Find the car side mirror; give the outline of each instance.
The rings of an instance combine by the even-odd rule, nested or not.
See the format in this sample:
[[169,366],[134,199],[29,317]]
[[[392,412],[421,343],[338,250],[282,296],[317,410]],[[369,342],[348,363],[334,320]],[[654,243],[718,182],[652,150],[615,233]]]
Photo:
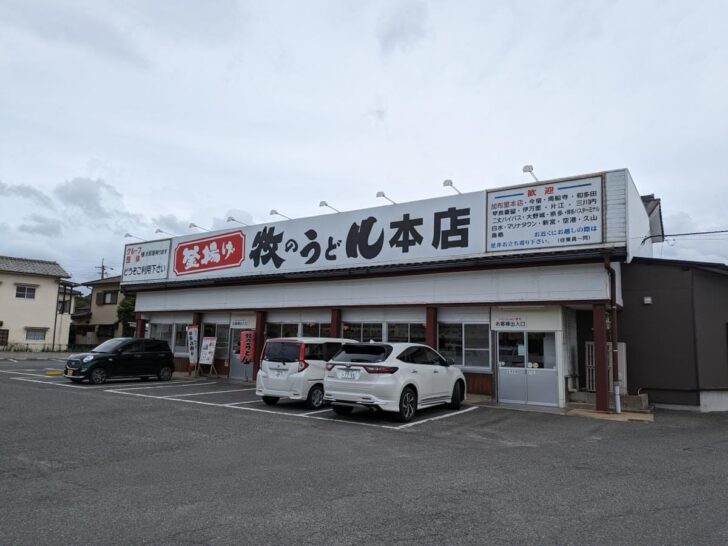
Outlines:
[[446,366],[450,366],[454,365],[454,359],[452,358],[445,358],[444,361],[443,365]]

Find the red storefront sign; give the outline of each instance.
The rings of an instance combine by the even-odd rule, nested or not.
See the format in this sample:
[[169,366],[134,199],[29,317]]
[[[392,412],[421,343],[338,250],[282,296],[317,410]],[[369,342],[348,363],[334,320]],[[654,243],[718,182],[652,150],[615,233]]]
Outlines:
[[174,256],[174,273],[179,276],[237,267],[243,262],[245,255],[245,237],[241,230],[218,235],[210,236],[180,243],[175,247]]

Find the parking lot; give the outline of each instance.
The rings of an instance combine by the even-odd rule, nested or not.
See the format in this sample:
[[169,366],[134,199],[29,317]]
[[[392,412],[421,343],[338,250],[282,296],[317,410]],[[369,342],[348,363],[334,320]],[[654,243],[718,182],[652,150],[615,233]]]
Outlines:
[[684,412],[659,412],[654,423],[617,423],[574,417],[468,406],[459,411],[433,408],[405,426],[384,415],[363,410],[342,418],[327,408],[314,412],[302,405],[283,401],[273,408],[259,402],[251,385],[206,379],[176,379],[171,382],[114,381],[102,386],[77,385],[52,374],[63,367],[59,360],[0,361],[0,462],[1,488],[0,535],[7,544],[105,543],[318,543],[343,544],[413,542],[428,544],[461,543],[576,544],[593,543],[671,544],[684,543],[721,544],[728,540],[724,511],[727,499],[725,454],[728,447],[728,418],[721,415],[697,415]]

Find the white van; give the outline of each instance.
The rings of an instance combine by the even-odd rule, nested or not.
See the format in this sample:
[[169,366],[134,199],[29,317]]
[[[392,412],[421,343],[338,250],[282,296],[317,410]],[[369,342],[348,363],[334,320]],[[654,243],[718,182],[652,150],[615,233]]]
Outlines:
[[343,344],[352,342],[352,340],[328,338],[298,337],[296,338],[272,338],[267,340],[263,349],[260,368],[256,380],[256,395],[261,396],[264,403],[274,405],[282,398],[288,398],[292,400],[305,400],[310,409],[320,409],[324,403],[324,378],[326,371],[325,365],[340,349]]

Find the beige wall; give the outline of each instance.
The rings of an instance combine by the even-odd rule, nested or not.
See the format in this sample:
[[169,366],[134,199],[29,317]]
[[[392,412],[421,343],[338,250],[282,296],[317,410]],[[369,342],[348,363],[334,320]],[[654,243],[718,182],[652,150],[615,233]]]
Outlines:
[[[55,350],[65,350],[67,346],[70,315],[57,315],[56,311],[58,299],[58,280],[53,278],[0,272],[0,320],[4,323],[0,328],[9,330],[8,342],[10,346],[18,345],[27,347],[33,350],[40,350],[44,348],[50,348],[53,342],[54,322],[56,320],[55,337]],[[34,286],[36,290],[34,299],[16,298],[16,288],[18,284]],[[32,341],[26,340],[26,327],[46,329],[45,341]]]
[[[119,291],[119,284],[114,285],[103,285],[92,287],[91,308],[91,319],[89,324],[112,324],[118,321],[117,312],[117,306],[123,300],[123,296]],[[98,293],[106,292],[108,291],[116,291],[118,294],[117,304],[97,305],[96,300]]]

